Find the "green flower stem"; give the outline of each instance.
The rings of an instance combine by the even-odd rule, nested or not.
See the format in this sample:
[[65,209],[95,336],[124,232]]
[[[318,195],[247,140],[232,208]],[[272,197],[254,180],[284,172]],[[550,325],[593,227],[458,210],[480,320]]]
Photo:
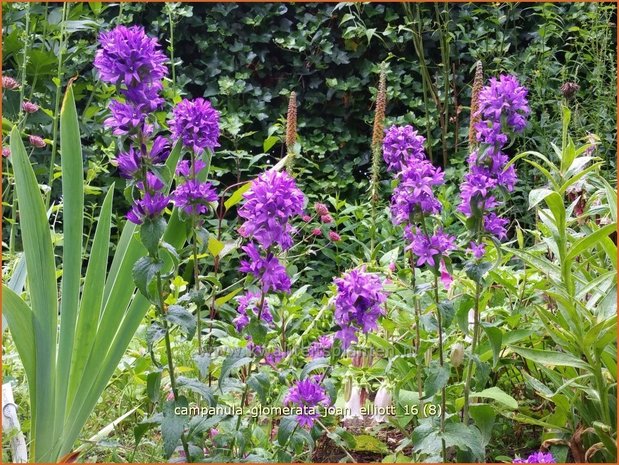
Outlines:
[[468,424],[469,416],[469,401],[473,364],[473,355],[476,349],[479,336],[479,328],[480,324],[479,311],[479,303],[481,291],[481,285],[478,281],[476,284],[474,308],[473,334],[471,348],[471,354],[467,362],[465,383],[464,390],[464,396],[463,419],[464,425]]
[[49,190],[45,197],[45,205],[48,206],[51,199],[52,185],[54,181],[54,174],[55,160],[57,152],[57,148],[60,113],[60,104],[62,88],[63,64],[63,56],[66,45],[66,22],[69,12],[69,5],[66,1],[63,5],[61,26],[59,43],[56,89],[54,108],[54,116],[52,126],[52,136],[51,155],[49,168],[48,181]]
[[[421,334],[420,327],[421,311],[418,298],[415,292],[416,284],[416,276],[413,256],[411,254],[409,263],[412,275],[411,284],[413,292],[413,302],[415,313],[415,320],[416,332],[415,336],[416,354],[418,362],[421,361],[421,355],[420,351],[421,347]],[[423,411],[423,382],[422,377],[421,364],[418,363],[416,376],[420,407],[420,411]]]
[[[434,275],[434,296],[437,314],[439,342],[439,363],[442,369],[444,365],[443,338],[442,317],[439,307],[438,276]],[[444,437],[445,427],[445,420],[446,390],[446,386],[441,387],[441,400],[440,423],[440,430],[442,434],[441,444],[442,442],[442,456],[444,463],[447,459],[445,438]]]

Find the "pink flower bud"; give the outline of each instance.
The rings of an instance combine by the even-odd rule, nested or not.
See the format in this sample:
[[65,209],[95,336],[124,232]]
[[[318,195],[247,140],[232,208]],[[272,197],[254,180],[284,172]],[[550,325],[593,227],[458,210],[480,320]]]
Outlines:
[[328,209],[326,205],[321,203],[315,203],[314,207],[317,214],[320,216],[328,215],[329,213]]
[[22,104],[22,110],[27,113],[34,113],[38,111],[40,107],[36,104],[28,101],[24,101]]
[[303,221],[306,222],[306,223],[311,221],[311,217],[308,215],[303,215],[302,218]]
[[396,268],[396,264],[395,262],[391,262],[388,266],[388,267],[391,272],[395,272]]
[[3,147],[2,150],[2,155],[4,158],[8,158],[11,154],[10,149],[9,147]]
[[329,239],[334,242],[339,242],[341,239],[340,235],[334,231],[329,231]]
[[174,394],[172,391],[170,391],[167,396],[166,399],[168,401],[173,401],[175,399]]
[[321,236],[322,234],[322,232],[320,228],[314,228],[311,233],[314,236]]
[[326,224],[328,224],[333,223],[333,219],[331,215],[330,214],[326,214],[321,216],[321,221]]
[[2,88],[10,90],[14,90],[19,88],[20,86],[19,82],[13,78],[7,76],[3,76],[2,79]]
[[448,271],[445,264],[444,260],[441,259],[439,267],[441,274],[440,278],[443,284],[447,290],[449,290],[453,282],[453,278],[452,276]]
[[30,135],[29,138],[29,144],[37,148],[42,148],[46,146],[46,142],[40,136],[34,135]]

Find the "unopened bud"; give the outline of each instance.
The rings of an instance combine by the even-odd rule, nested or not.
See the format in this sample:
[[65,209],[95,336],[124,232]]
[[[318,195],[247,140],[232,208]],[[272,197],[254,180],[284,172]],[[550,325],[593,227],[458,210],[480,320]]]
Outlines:
[[456,367],[456,368],[463,364],[464,358],[464,348],[462,344],[461,343],[457,343],[452,346],[451,353],[451,362],[452,366]]

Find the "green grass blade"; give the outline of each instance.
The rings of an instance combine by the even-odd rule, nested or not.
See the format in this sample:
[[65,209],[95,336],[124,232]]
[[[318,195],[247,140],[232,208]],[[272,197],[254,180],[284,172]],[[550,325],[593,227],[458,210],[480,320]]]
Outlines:
[[103,299],[103,286],[101,285],[105,280],[109,250],[112,207],[114,190],[114,185],[112,185],[105,198],[101,209],[97,226],[94,237],[84,283],[75,336],[75,340],[71,362],[71,370],[69,379],[68,408],[70,409],[75,397],[77,388],[83,377],[86,362],[91,352],[97,328],[100,311]]
[[57,429],[61,429],[66,409],[70,372],[78,311],[82,261],[82,248],[84,201],[83,182],[84,184],[82,152],[78,119],[72,87],[68,86],[60,114],[60,146],[62,177],[63,209],[63,252],[62,297],[60,305],[60,330],[56,379],[57,383],[56,394],[56,415]]
[[13,128],[10,138],[11,159],[13,164],[17,197],[19,204],[19,210],[22,239],[28,272],[27,280],[29,287],[33,320],[36,382],[41,389],[36,389],[32,401],[37,410],[32,429],[31,457],[38,462],[50,461],[55,435],[55,380],[58,295],[55,268],[55,262],[50,232],[43,202],[37,181],[18,130]]

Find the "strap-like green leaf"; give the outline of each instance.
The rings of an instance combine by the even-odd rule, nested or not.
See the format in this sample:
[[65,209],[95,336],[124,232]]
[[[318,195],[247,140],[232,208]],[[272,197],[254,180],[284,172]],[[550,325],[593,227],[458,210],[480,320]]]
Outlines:
[[84,203],[83,181],[84,183],[82,153],[78,119],[72,87],[68,86],[60,114],[60,147],[62,175],[63,207],[63,252],[62,297],[60,307],[60,332],[57,363],[56,422],[58,430],[62,425],[66,409],[71,363],[78,312],[82,261],[82,246]]
[[85,366],[94,343],[103,296],[103,287],[101,283],[105,282],[107,267],[109,245],[114,184],[112,184],[103,202],[91,250],[83,288],[75,336],[75,344],[73,350],[69,387],[69,409],[72,404],[79,384],[83,377]]
[[31,455],[34,461],[41,462],[49,461],[53,446],[55,409],[55,381],[58,296],[55,269],[55,263],[50,232],[43,202],[37,181],[18,130],[14,127],[11,133],[10,146],[14,171],[22,239],[28,272],[27,281],[29,285],[33,322],[36,368],[36,380],[41,389],[36,389],[32,394],[31,403],[36,406],[36,414],[33,419]]

